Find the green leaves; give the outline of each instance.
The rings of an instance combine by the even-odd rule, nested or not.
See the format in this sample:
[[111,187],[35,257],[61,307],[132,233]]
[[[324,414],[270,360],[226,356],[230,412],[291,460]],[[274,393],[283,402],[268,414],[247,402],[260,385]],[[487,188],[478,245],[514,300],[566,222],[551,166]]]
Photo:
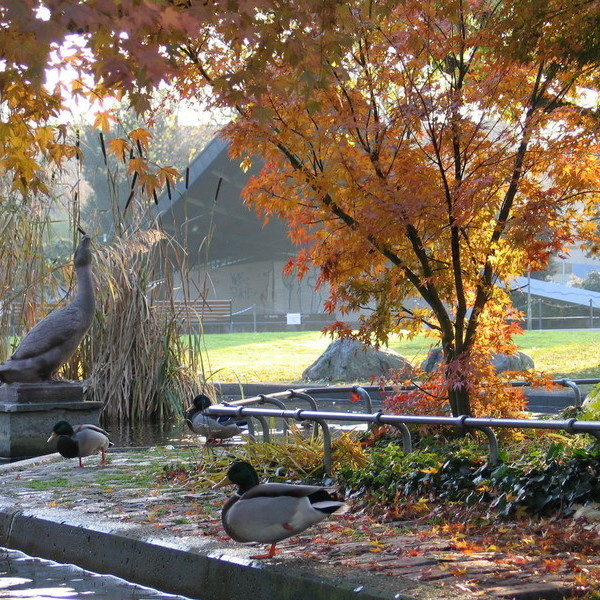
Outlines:
[[398,502],[400,498],[406,501],[427,497],[446,502],[459,502],[468,505],[485,504],[499,517],[517,517],[525,515],[569,515],[574,511],[573,505],[600,500],[600,448],[593,446],[587,449],[570,449],[561,444],[551,444],[546,455],[542,457],[535,451],[492,469],[471,449],[458,450],[448,458],[448,449],[433,448],[425,452],[416,452],[406,455],[393,443],[383,448],[374,449],[369,455],[369,462],[363,469],[355,471],[347,469],[341,471],[340,478],[344,484],[371,504]]

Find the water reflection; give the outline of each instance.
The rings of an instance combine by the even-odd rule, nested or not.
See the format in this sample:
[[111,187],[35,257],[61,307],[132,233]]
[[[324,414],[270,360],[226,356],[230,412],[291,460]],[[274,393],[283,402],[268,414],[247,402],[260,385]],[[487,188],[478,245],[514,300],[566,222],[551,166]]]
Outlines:
[[0,598],[9,598],[13,600],[45,600],[54,599],[87,600],[190,600],[184,597],[165,593],[129,582],[110,575],[100,575],[72,565],[66,565],[43,559],[31,557],[15,550],[0,548]]
[[[115,422],[110,422],[101,424],[110,432],[111,440],[117,448],[128,447],[144,447],[156,445],[198,445],[203,438],[190,432],[182,419],[164,424],[152,423],[130,424]],[[319,403],[319,410],[331,412],[365,412],[365,405],[343,401],[327,399],[321,399]],[[356,423],[338,422],[329,421],[332,431],[346,431],[352,429],[364,430],[367,426]],[[293,410],[298,408],[305,409],[309,408],[305,402],[291,400],[286,402],[286,408]],[[273,435],[282,434],[282,419],[275,419],[269,424],[276,429],[270,433]],[[255,428],[257,437],[262,440],[262,430],[259,423],[255,420]],[[373,410],[380,410],[380,403],[373,402]],[[273,406],[267,405],[262,408],[277,408]]]
[[172,444],[177,445],[185,443],[192,440],[183,420],[164,423],[151,423],[131,424],[115,422],[106,422],[101,424],[110,434],[110,438],[116,447],[128,447],[130,448]]

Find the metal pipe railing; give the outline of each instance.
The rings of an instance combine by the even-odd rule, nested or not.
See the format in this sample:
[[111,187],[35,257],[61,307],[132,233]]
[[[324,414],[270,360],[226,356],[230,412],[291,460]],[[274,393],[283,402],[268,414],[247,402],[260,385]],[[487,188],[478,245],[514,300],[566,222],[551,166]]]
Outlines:
[[[205,411],[209,414],[237,416],[241,414],[256,418],[262,424],[264,441],[268,441],[269,437],[268,428],[265,417],[278,417],[283,419],[283,434],[288,432],[287,419],[316,421],[322,429],[324,441],[324,466],[326,474],[331,472],[331,436],[327,420],[346,421],[365,423],[370,427],[376,424],[390,425],[398,429],[402,434],[404,451],[408,453],[412,451],[412,439],[408,424],[453,426],[458,428],[480,430],[486,436],[489,448],[489,465],[497,465],[499,458],[498,440],[492,428],[496,427],[564,430],[570,433],[588,433],[600,441],[600,423],[573,419],[561,420],[478,418],[465,416],[455,417],[422,416],[416,415],[386,415],[382,411],[373,412],[372,401],[369,392],[386,393],[396,393],[416,389],[414,385],[399,388],[351,385],[353,386],[332,386],[294,389],[232,401],[211,407]],[[363,414],[319,411],[315,395],[352,393],[358,394],[364,402],[365,411]],[[575,396],[575,405],[579,407],[583,404],[579,385],[591,385],[600,383],[600,379],[566,379],[554,380],[554,384],[572,389]],[[308,402],[312,410],[288,410],[283,400],[302,399]],[[529,381],[514,381],[509,384],[516,387],[533,387]],[[281,410],[253,408],[258,404],[273,404]]]
[[[324,466],[326,474],[331,472],[331,437],[326,420],[381,424],[396,426],[413,424],[417,425],[438,425],[480,430],[486,435],[489,446],[489,462],[493,467],[498,461],[498,440],[491,428],[515,428],[564,430],[570,433],[589,433],[600,442],[600,422],[578,420],[574,418],[562,420],[488,418],[463,416],[455,417],[425,416],[417,415],[390,415],[379,412],[370,414],[342,413],[327,411],[320,411],[276,409],[265,409],[230,405],[229,406],[217,405],[209,407],[205,412],[212,415],[247,416],[279,417],[284,419],[311,420],[319,423],[324,433]],[[410,447],[409,433],[407,429],[402,429],[405,449]]]

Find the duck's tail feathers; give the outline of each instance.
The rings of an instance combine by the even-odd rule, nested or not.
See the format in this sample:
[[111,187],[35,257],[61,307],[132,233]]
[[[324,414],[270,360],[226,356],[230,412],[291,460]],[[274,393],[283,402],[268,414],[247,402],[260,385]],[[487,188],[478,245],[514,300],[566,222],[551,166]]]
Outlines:
[[343,514],[347,512],[350,507],[346,503],[338,501],[322,501],[311,504],[312,508],[326,514]]

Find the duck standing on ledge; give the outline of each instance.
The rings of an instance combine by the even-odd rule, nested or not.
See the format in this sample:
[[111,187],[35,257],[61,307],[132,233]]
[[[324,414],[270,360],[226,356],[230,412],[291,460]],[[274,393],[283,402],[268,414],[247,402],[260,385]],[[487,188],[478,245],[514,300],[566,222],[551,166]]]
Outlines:
[[230,484],[238,485],[238,492],[227,501],[222,510],[221,516],[224,529],[231,538],[240,542],[258,542],[270,544],[267,554],[249,557],[254,559],[271,558],[276,554],[276,543],[301,532],[324,519],[331,514],[345,512],[348,508],[345,503],[336,499],[323,488],[318,486],[277,483],[260,484],[256,471],[249,462],[239,461],[232,464],[225,478],[212,488],[215,489]]
[[79,458],[79,467],[83,469],[82,457],[89,456],[101,452],[101,458],[100,465],[106,465],[106,452],[109,446],[112,445],[108,437],[109,434],[101,428],[90,424],[83,424],[72,427],[71,424],[64,420],[56,423],[53,428],[53,432],[46,442],[50,442],[57,437],[57,451],[65,458]]
[[95,306],[93,277],[91,268],[92,258],[90,247],[90,236],[84,235],[74,253],[74,267],[77,278],[77,292],[72,302],[66,306],[56,309],[32,328],[23,339],[9,360],[0,365],[0,381],[6,383],[48,381],[52,374],[70,358],[80,343],[91,324],[94,316]]
[[215,417],[204,414],[203,411],[212,405],[210,398],[204,394],[198,394],[193,401],[193,406],[188,409],[185,414],[185,420],[188,427],[192,432],[207,438],[207,443],[211,440],[216,440],[221,442],[226,439],[239,435],[244,431],[244,426],[248,424],[245,419],[236,419],[232,417],[226,416]]

